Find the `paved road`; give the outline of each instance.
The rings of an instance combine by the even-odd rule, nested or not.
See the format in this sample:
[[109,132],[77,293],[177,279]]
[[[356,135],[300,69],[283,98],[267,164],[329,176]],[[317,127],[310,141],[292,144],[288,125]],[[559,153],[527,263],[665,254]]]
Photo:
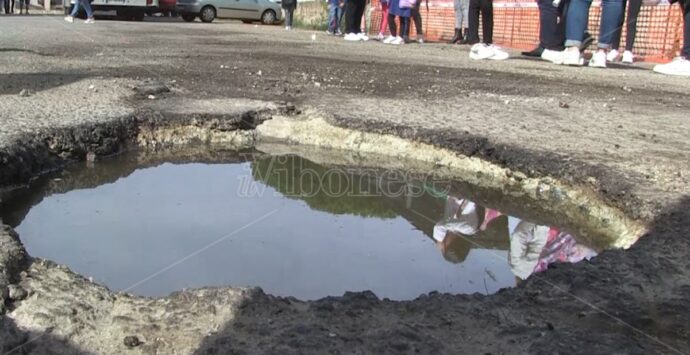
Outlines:
[[[0,18],[0,148],[12,147],[21,136],[44,129],[107,121],[136,112],[140,103],[128,100],[132,86],[145,79],[161,80],[171,86],[176,96],[189,101],[240,98],[293,102],[300,107],[314,107],[330,115],[333,124],[422,140],[484,158],[535,175],[548,175],[589,187],[633,217],[649,222],[653,232],[627,253],[612,252],[600,258],[597,267],[581,266],[564,268],[547,273],[553,282],[582,290],[579,295],[652,337],[645,336],[606,317],[580,317],[573,300],[543,290],[537,285],[526,286],[512,295],[530,304],[507,320],[501,315],[491,315],[499,325],[480,336],[471,325],[479,316],[466,313],[476,303],[467,299],[459,316],[467,320],[447,335],[456,337],[458,331],[468,332],[464,350],[511,349],[510,341],[525,341],[519,350],[579,351],[578,344],[605,352],[622,345],[630,353],[669,349],[653,340],[657,337],[687,352],[688,290],[690,286],[687,261],[690,200],[690,125],[688,121],[690,80],[666,77],[651,72],[648,65],[618,66],[606,70],[562,67],[519,57],[502,62],[470,62],[465,47],[437,44],[390,47],[375,42],[351,43],[309,31],[286,32],[277,27],[222,23],[142,22],[99,21],[96,25],[67,24],[58,17]],[[345,306],[362,301],[375,310],[377,324],[399,329],[364,338],[361,349],[376,350],[376,339],[410,338],[407,330],[395,328],[385,314],[396,307],[367,300],[344,300]],[[209,346],[218,346],[228,339],[260,340],[270,343],[288,340],[246,328],[228,330],[227,338],[215,337]],[[318,306],[305,326],[307,330],[336,321],[359,323],[336,305],[333,318],[319,318]],[[537,339],[544,323],[539,313],[571,329]],[[495,307],[518,307],[500,295],[477,306],[485,310]],[[420,350],[451,351],[420,340]],[[433,301],[414,306],[425,312],[432,306],[448,310]],[[331,350],[348,349],[347,342],[329,346]],[[316,352],[323,343],[302,343]],[[30,97],[18,96],[22,90],[30,90]],[[500,335],[512,332],[520,335],[504,338]],[[482,348],[480,339],[494,344]],[[346,331],[356,338],[355,328]]]

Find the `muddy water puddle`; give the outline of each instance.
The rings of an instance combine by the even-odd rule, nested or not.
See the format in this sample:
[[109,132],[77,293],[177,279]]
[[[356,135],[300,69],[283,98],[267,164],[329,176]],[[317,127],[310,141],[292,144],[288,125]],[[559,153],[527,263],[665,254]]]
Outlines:
[[[532,223],[529,218],[504,215],[500,202],[489,204],[471,199],[471,187],[429,175],[377,168],[368,169],[319,164],[295,155],[272,156],[257,152],[215,154],[212,158],[145,158],[135,152],[97,162],[94,166],[73,165],[59,174],[38,179],[30,188],[3,199],[0,214],[4,222],[14,226],[30,255],[55,261],[114,290],[149,296],[163,296],[180,289],[213,286],[258,286],[271,294],[308,299],[342,295],[346,291],[371,290],[380,297],[404,301],[432,291],[455,293],[490,293],[514,285],[532,274],[546,269],[550,263],[579,261],[594,256],[597,252],[555,223]],[[511,201],[512,206],[529,206],[529,202]]]

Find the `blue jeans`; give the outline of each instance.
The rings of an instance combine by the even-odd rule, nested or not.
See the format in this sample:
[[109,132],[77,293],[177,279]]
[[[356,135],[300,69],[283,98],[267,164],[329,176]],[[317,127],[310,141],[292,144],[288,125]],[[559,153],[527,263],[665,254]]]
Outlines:
[[343,9],[336,4],[329,4],[328,27],[328,31],[334,33],[338,31],[340,27],[340,21],[342,17]]
[[[571,0],[568,6],[568,15],[565,24],[565,47],[579,47],[582,43],[589,18],[589,9],[592,4],[592,0]],[[602,9],[601,20],[599,27],[599,48],[606,49],[610,48],[616,28],[620,25],[620,19],[623,14],[623,0],[602,0],[601,5]]]
[[93,11],[90,5],[90,4],[89,0],[76,0],[72,11],[70,15],[70,16],[75,17],[77,14],[79,10],[80,5],[83,6],[86,12],[87,16],[87,18],[93,18]]
[[[566,38],[565,47],[577,47],[581,45],[588,22],[589,18],[589,9],[593,0],[571,0],[568,8],[566,24]],[[623,10],[623,0],[602,0],[602,12],[600,25],[598,46],[602,49],[607,49],[611,47],[616,30],[619,26]]]

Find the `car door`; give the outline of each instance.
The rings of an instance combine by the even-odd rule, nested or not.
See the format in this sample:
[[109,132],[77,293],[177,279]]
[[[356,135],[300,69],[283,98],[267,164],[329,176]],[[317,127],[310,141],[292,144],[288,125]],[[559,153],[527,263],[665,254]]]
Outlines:
[[259,19],[260,17],[258,0],[222,0],[223,4],[225,7],[223,13],[227,13],[230,15],[222,17],[227,17],[241,19]]

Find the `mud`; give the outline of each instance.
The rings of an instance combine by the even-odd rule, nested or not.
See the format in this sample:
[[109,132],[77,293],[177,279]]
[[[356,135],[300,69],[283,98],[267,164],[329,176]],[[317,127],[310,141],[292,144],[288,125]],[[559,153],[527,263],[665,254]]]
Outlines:
[[[339,127],[394,136],[475,157],[534,179],[552,178],[557,183],[590,193],[645,225],[647,232],[631,249],[606,251],[589,262],[558,266],[492,296],[431,294],[409,302],[384,301],[367,292],[309,302],[273,297],[255,289],[188,289],[165,298],[149,299],[113,293],[54,263],[26,256],[12,231],[4,227],[0,233],[4,311],[0,327],[0,350],[22,353],[435,353],[688,353],[690,309],[689,242],[690,216],[688,169],[687,82],[636,70],[593,71],[549,66],[537,62],[469,63],[464,50],[439,46],[402,48],[403,54],[371,44],[355,47],[329,40],[316,47],[307,35],[291,37],[276,30],[229,25],[185,27],[184,36],[178,24],[155,24],[154,37],[177,45],[152,53],[149,42],[133,36],[110,36],[106,28],[130,35],[150,24],[123,27],[117,23],[85,30],[102,45],[82,41],[83,37],[57,36],[56,27],[45,19],[9,19],[8,46],[20,48],[23,34],[32,33],[31,52],[17,51],[2,59],[2,93],[16,94],[24,87],[32,88],[41,101],[5,95],[0,107],[0,186],[16,185],[71,161],[116,153],[131,144],[141,144],[140,133],[163,127],[160,141],[172,145],[170,127],[202,127],[202,132],[217,131],[214,127],[231,127],[250,132],[253,121],[313,108],[326,113],[326,121]],[[59,104],[66,88],[86,88],[97,84],[103,91],[83,95],[108,104],[86,115],[75,114],[74,106]],[[171,90],[154,100],[133,96],[132,85],[145,85],[140,78],[164,75]],[[48,71],[74,79],[35,83],[37,76],[20,75]],[[191,113],[175,103],[183,100],[205,102]],[[212,135],[194,130],[199,141],[213,141]],[[244,98],[279,104],[247,104]],[[218,75],[219,64],[230,65],[224,75]],[[24,72],[15,69],[20,59],[26,64]],[[51,115],[39,107],[58,108]],[[207,108],[241,106],[241,110]],[[559,101],[567,102],[570,109],[559,108]],[[126,48],[128,61],[122,61],[121,52]],[[346,109],[359,102],[360,111]],[[196,115],[199,121],[183,121]],[[150,136],[144,142],[159,142]]]

